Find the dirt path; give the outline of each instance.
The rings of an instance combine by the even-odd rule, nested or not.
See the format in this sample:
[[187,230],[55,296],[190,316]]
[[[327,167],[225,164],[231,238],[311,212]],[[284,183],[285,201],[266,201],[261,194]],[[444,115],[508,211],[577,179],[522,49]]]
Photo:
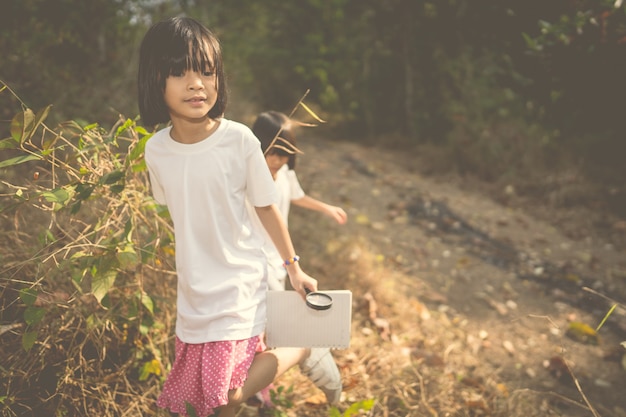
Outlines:
[[[417,161],[404,153],[381,152],[349,143],[334,143],[306,138],[301,145],[305,153],[296,169],[304,189],[312,196],[344,207],[350,215],[349,224],[340,228],[317,214],[293,208],[289,223],[302,256],[309,256],[308,266],[314,273],[327,274],[330,268],[321,260],[333,252],[332,245],[356,245],[361,251],[350,251],[352,262],[366,251],[377,267],[367,285],[376,302],[378,314],[389,324],[391,336],[385,339],[384,329],[370,319],[363,291],[355,287],[353,348],[336,353],[346,385],[346,403],[374,397],[378,403],[373,415],[404,416],[553,416],[626,416],[626,374],[622,362],[625,350],[619,343],[626,340],[626,313],[618,307],[597,334],[584,332],[584,324],[596,329],[612,305],[601,294],[626,303],[626,250],[608,243],[600,234],[573,223],[564,224],[561,217],[542,206],[532,210],[502,204],[463,183],[421,176]],[[344,281],[320,277],[320,286],[355,285],[359,277]],[[566,231],[575,229],[582,238],[575,239]]]

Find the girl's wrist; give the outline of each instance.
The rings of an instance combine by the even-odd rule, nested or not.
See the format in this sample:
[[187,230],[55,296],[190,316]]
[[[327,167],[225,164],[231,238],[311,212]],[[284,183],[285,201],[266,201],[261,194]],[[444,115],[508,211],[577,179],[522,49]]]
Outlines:
[[284,260],[283,266],[287,267],[288,266],[293,265],[300,260],[300,257],[298,255],[294,255],[294,256]]
[[[300,258],[296,256],[293,257],[288,259],[284,261],[283,266],[285,269],[289,277],[296,276],[301,273],[302,270],[300,266],[300,263],[298,262]],[[298,259],[294,261],[295,260],[292,259],[297,257]],[[289,261],[289,263],[286,262]]]

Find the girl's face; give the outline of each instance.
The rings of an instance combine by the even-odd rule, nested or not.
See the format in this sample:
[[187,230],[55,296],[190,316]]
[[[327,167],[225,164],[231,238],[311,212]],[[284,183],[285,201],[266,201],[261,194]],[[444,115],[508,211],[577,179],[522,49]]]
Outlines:
[[189,70],[181,74],[174,74],[167,77],[165,83],[164,100],[168,108],[172,122],[174,123],[178,120],[185,120],[192,121],[206,118],[207,114],[215,104],[218,96],[217,85],[218,80],[214,71],[198,72]]
[[280,169],[284,165],[289,161],[289,156],[283,155],[277,153],[273,153],[269,152],[271,153],[266,154],[265,158],[268,166],[270,170],[272,176],[275,180],[277,173]]

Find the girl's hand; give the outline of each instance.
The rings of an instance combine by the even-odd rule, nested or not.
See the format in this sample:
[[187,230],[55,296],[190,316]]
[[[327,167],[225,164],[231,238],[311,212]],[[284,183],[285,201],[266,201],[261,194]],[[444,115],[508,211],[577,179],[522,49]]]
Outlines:
[[313,278],[300,269],[298,265],[287,266],[287,271],[289,276],[290,282],[295,291],[299,293],[303,299],[305,299],[306,293],[305,288],[312,292],[317,291],[318,284],[317,280]]
[[325,214],[333,219],[339,224],[345,224],[347,221],[347,213],[340,207],[328,205],[325,210]]

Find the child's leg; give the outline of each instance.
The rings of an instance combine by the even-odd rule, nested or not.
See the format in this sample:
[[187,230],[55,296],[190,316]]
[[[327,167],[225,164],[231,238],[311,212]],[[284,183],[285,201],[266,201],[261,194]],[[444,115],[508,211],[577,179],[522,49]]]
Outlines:
[[219,409],[219,417],[234,417],[239,405],[256,393],[267,386],[293,366],[298,364],[309,356],[311,350],[303,348],[278,348],[265,351],[256,355],[248,372],[248,378],[240,389],[229,391],[229,404]]
[[245,400],[267,386],[288,370],[308,357],[310,353],[310,349],[300,348],[278,348],[265,351],[256,355],[249,370],[247,380],[242,388],[242,394]]

